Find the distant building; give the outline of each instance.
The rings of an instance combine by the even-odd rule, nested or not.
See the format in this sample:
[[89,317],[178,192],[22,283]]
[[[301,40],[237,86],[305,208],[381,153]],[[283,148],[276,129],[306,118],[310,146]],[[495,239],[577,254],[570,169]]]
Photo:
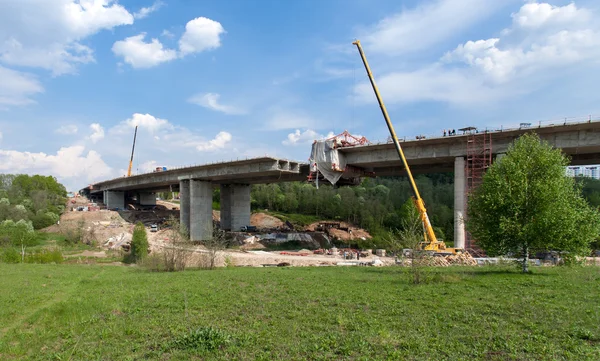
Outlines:
[[600,179],[600,165],[587,165],[585,166],[570,166],[566,167],[566,175],[573,177],[587,177],[595,179]]

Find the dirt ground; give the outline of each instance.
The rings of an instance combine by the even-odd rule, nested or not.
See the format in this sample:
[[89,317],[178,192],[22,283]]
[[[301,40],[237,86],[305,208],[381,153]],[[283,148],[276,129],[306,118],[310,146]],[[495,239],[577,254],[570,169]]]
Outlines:
[[[157,201],[161,209],[138,211],[110,211],[106,210],[92,211],[76,211],[71,208],[88,205],[87,199],[81,197],[70,199],[68,209],[61,217],[59,224],[46,228],[46,232],[60,233],[70,227],[80,227],[93,233],[98,242],[99,251],[86,251],[76,256],[106,258],[106,252],[110,249],[121,249],[122,245],[130,242],[135,222],[141,222],[145,224],[148,230],[147,235],[151,253],[160,253],[166,247],[171,247],[173,234],[170,229],[161,229],[160,225],[171,216],[179,217],[179,204],[165,201]],[[267,252],[260,250],[229,250],[219,253],[218,264],[225,265],[225,259],[237,266],[250,266],[261,267],[265,265],[275,265],[284,262],[294,266],[308,266],[333,265],[344,260],[342,256],[316,255],[309,251],[305,255],[281,254],[281,251]],[[285,226],[284,222],[277,218],[264,213],[253,213],[251,217],[251,225],[266,229],[271,229]],[[207,251],[201,245],[192,249],[196,259],[191,260],[192,265],[197,262],[199,257]],[[150,232],[149,225],[155,223],[159,224],[159,232]],[[352,227],[353,233],[357,237],[364,235],[363,231]],[[220,217],[220,211],[213,211],[213,220],[218,221]],[[382,258],[381,261],[386,264],[394,263],[392,259]],[[378,257],[372,256],[360,260],[365,262],[369,262]],[[339,232],[348,233],[340,230],[334,230]]]

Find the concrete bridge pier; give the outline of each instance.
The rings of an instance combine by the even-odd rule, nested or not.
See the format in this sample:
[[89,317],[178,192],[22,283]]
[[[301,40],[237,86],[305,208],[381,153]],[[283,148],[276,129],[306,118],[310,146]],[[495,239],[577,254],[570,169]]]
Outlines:
[[156,205],[156,196],[154,193],[146,192],[142,192],[138,193],[138,201],[140,205]]
[[123,209],[125,208],[125,195],[123,191],[105,191],[104,198],[104,202],[106,205],[108,209],[116,208]]
[[223,184],[220,186],[221,224],[221,229],[225,230],[240,231],[242,227],[250,225],[251,208],[250,195],[251,185],[243,184]]
[[181,228],[185,230],[185,232],[189,234],[190,230],[190,180],[180,180],[180,222]]
[[459,248],[465,248],[465,231],[464,218],[466,215],[466,203],[465,192],[466,188],[465,179],[465,157],[456,157],[454,164],[454,247]]
[[189,182],[190,216],[190,239],[194,241],[212,240],[213,234],[212,205],[212,183],[209,181],[204,181],[191,179]]

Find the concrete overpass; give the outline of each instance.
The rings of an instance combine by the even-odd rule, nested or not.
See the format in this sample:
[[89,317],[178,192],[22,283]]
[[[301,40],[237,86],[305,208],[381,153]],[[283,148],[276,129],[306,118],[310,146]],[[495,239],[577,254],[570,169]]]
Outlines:
[[[221,226],[225,229],[238,230],[250,222],[250,184],[306,180],[309,173],[309,164],[267,157],[181,168],[161,172],[118,178],[94,184],[82,191],[89,193],[102,194],[108,207],[124,208],[125,192],[137,193],[141,204],[155,204],[154,192],[173,190],[179,190],[181,198],[181,221],[189,228],[192,239],[201,240],[212,236],[212,187],[221,187]],[[462,220],[465,213],[465,162],[467,155],[467,143],[471,134],[458,135],[416,140],[402,140],[401,144],[414,173],[455,172],[455,246],[464,246],[464,225]],[[590,121],[496,131],[490,131],[492,142],[491,151],[495,158],[505,153],[510,143],[524,133],[534,131],[556,148],[560,148],[572,158],[572,164],[591,164],[600,163],[600,121]],[[376,176],[401,176],[405,173],[392,142],[377,144],[339,148],[340,156],[344,158],[347,165],[369,172]],[[482,136],[482,131],[474,136]]]

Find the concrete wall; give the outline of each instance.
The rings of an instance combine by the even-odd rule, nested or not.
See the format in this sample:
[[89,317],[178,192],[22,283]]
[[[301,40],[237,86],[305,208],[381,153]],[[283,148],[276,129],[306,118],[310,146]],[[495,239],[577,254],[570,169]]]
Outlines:
[[190,180],[190,239],[193,241],[200,241],[212,239],[213,235],[212,208],[212,186],[211,182],[196,180]]
[[250,185],[230,184],[230,185],[221,185],[221,229],[236,231],[238,231],[244,226],[250,225],[251,208],[250,201]]
[[116,208],[123,209],[125,208],[125,201],[124,192],[120,191],[106,191],[104,201],[108,209]]
[[156,205],[156,195],[153,193],[141,192],[139,193],[138,194],[138,200],[140,205]]

